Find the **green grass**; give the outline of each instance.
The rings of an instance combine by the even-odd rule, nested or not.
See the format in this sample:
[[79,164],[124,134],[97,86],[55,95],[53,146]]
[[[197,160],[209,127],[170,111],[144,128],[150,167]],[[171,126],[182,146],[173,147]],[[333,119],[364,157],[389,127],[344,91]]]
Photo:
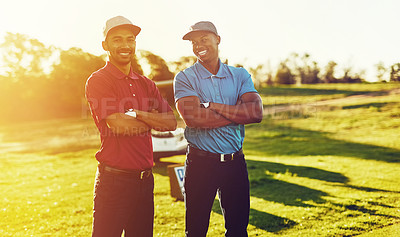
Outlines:
[[[246,155],[251,187],[251,205],[249,231],[249,236],[351,236],[376,230],[382,227],[400,223],[400,131],[400,99],[398,95],[385,95],[311,110],[266,117],[262,123],[247,126],[244,150]],[[100,141],[90,118],[83,118],[9,125],[0,127],[0,236],[90,236],[92,216],[92,197],[94,177],[97,163],[93,158]],[[184,163],[185,156],[163,158],[154,168],[155,178],[155,236],[184,236],[184,203],[171,198],[167,170],[168,164]],[[224,224],[217,200],[211,215],[209,236],[223,236]],[[304,99],[311,99],[319,94],[312,85],[311,90],[303,95]],[[360,84],[360,90],[375,91],[377,86],[371,84],[371,90]],[[339,90],[352,91],[358,87],[352,85]],[[276,94],[285,94],[284,88],[276,88]],[[289,87],[286,90],[289,98],[294,89]],[[327,86],[325,90],[333,89]]]

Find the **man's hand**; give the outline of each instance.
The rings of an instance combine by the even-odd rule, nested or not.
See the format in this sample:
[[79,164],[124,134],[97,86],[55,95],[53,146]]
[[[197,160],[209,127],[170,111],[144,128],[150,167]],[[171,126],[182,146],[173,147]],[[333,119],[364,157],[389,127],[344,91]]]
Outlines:
[[148,125],[151,128],[158,131],[171,131],[176,129],[177,123],[174,113],[172,111],[165,113],[160,113],[156,110],[154,108],[151,112],[147,112],[138,110],[134,110],[134,112],[136,112],[137,119]]
[[[109,115],[106,119],[107,126],[109,127],[114,134],[123,135],[139,135],[147,132],[153,129],[160,131],[168,131],[176,129],[177,123],[174,115],[172,111],[165,113],[160,113],[156,110],[152,110],[151,112],[147,112],[138,110],[132,110],[130,115],[121,113],[116,113]],[[132,116],[134,114],[137,116]]]
[[236,123],[241,124],[258,123],[262,121],[263,115],[263,109],[262,102],[261,98],[258,93],[250,92],[242,95],[238,101],[236,105],[228,105],[216,103],[210,103],[209,109]]
[[106,119],[106,123],[113,133],[119,135],[131,135],[129,136],[138,135],[149,131],[152,129],[147,124],[137,119],[132,117],[132,116],[121,113],[116,113],[109,115]]
[[189,96],[181,98],[177,102],[177,108],[181,116],[185,122],[188,127],[211,128],[221,127],[232,123],[233,122],[213,111],[208,108],[205,108],[201,106],[199,98],[195,96]]

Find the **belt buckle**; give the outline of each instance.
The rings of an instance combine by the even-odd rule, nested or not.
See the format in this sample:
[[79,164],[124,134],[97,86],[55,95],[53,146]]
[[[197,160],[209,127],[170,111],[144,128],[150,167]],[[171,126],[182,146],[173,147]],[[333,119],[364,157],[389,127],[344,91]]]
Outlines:
[[150,176],[150,172],[148,170],[145,170],[141,171],[140,176],[140,178],[142,181],[145,177],[146,178]]
[[[233,154],[235,153],[231,153],[227,154],[220,154],[220,161],[223,162],[227,162],[233,160]],[[228,159],[225,159],[225,156],[230,156],[226,158]]]
[[224,158],[225,154],[220,154],[220,160],[221,162],[225,162],[225,156]]

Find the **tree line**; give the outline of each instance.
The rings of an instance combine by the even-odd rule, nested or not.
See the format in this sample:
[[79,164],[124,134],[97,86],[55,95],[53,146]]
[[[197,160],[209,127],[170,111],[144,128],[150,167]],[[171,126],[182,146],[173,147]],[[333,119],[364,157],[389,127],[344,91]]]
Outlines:
[[[0,47],[3,65],[0,74],[0,103],[1,113],[0,122],[11,122],[83,116],[88,117],[87,105],[84,95],[85,83],[90,74],[105,65],[106,55],[97,56],[84,51],[79,48],[71,48],[67,50],[63,50],[54,46],[47,46],[38,40],[19,33],[7,33]],[[346,69],[343,78],[335,78],[336,62],[328,62],[323,74],[317,63],[307,54],[301,55],[293,54],[281,62],[275,72],[267,65],[259,65],[249,70],[257,87],[276,84],[316,83],[363,82],[362,73],[354,73],[350,67]],[[135,57],[132,61],[132,67],[138,72],[157,82],[168,80],[172,80],[175,74],[196,62],[196,58],[192,56],[185,56],[176,61],[167,62],[161,57],[145,50],[138,50]],[[377,69],[382,76],[390,72],[390,81],[400,81],[400,63],[387,68],[381,63]],[[160,91],[170,104],[174,107],[172,85],[168,86],[160,87]]]
[[[364,76],[365,71],[356,72],[351,65],[345,66],[342,70],[338,70],[338,64],[334,61],[329,61],[322,69],[317,62],[312,59],[311,55],[305,53],[302,55],[296,53],[292,53],[285,59],[280,62],[275,72],[269,64],[261,64],[255,67],[251,67],[249,70],[253,77],[256,85],[261,86],[280,84],[288,85],[295,84],[306,84],[329,83],[358,83],[365,82]],[[376,76],[379,82],[396,81],[400,81],[400,62],[389,67],[385,66],[383,62],[380,62],[375,65],[376,72]]]

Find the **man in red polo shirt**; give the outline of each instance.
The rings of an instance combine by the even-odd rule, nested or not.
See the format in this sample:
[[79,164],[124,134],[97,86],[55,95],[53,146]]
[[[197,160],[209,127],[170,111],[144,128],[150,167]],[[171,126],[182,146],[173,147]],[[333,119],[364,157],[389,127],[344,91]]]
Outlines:
[[86,95],[94,121],[100,132],[101,142],[101,147],[95,156],[99,163],[95,181],[94,198],[94,214],[92,236],[120,237],[124,230],[125,236],[153,236],[154,204],[153,194],[154,186],[154,179],[151,171],[153,164],[152,144],[150,130],[166,131],[175,129],[177,124],[171,108],[161,96],[154,82],[147,78],[132,71],[131,62],[135,52],[136,38],[141,29],[122,16],[118,16],[108,20],[104,29],[104,40],[101,45],[108,54],[109,60],[104,67],[92,74],[86,82]]

